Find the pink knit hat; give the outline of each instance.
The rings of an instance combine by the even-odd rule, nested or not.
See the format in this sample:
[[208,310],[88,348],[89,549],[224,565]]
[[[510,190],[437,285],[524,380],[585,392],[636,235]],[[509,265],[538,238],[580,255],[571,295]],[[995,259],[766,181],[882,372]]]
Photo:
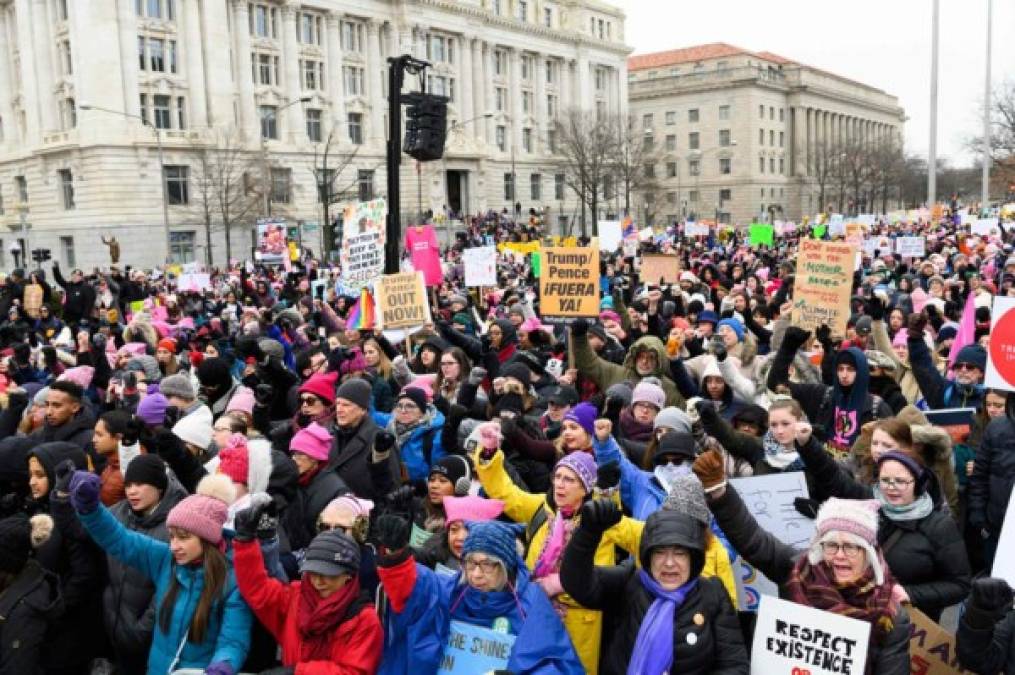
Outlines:
[[201,480],[197,487],[197,493],[182,500],[169,512],[166,521],[167,528],[178,528],[189,532],[210,543],[223,547],[225,543],[222,534],[222,528],[228,517],[228,506],[235,498],[235,488],[230,478],[222,474],[208,475]]
[[873,568],[876,584],[882,584],[884,579],[884,572],[881,555],[877,549],[878,512],[881,504],[875,499],[864,500],[842,499],[833,497],[824,502],[819,509],[815,522],[815,532],[812,539],[808,558],[811,564],[817,564],[824,558],[821,544],[840,536],[864,549],[868,563]]
[[94,374],[94,368],[91,366],[78,366],[66,370],[58,379],[58,381],[70,381],[82,387],[82,389],[87,389],[91,384]]
[[255,401],[253,391],[246,387],[241,386],[236,388],[234,393],[228,404],[225,412],[238,412],[245,413],[252,416]]
[[620,323],[621,319],[618,313],[612,310],[604,310],[600,312],[599,317],[601,321],[610,320]]
[[332,437],[324,427],[313,421],[309,426],[296,433],[290,444],[290,452],[300,452],[317,461],[327,461],[331,450]]
[[230,437],[225,447],[218,452],[219,461],[218,472],[230,477],[234,483],[248,485],[249,476],[249,450],[246,437],[239,433],[234,433]]
[[355,516],[369,516],[374,506],[373,502],[365,499],[361,499],[350,494],[346,494],[332,500],[324,509],[338,509],[347,511],[351,513]]
[[904,347],[908,346],[908,335],[907,331],[903,330],[899,330],[894,337],[892,341],[892,347]]
[[504,502],[496,499],[487,499],[477,496],[470,495],[461,497],[448,496],[444,497],[443,505],[448,523],[459,521],[482,521],[493,520],[503,513],[504,507]]

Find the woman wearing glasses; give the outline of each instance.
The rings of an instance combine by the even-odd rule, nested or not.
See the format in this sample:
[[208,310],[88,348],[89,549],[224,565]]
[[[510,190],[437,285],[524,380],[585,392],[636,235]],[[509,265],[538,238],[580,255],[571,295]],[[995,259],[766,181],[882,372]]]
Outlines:
[[807,473],[819,493],[847,499],[875,499],[880,505],[878,541],[887,562],[900,586],[896,591],[896,600],[910,603],[937,621],[945,608],[962,600],[969,593],[971,572],[962,537],[954,520],[942,510],[942,499],[927,489],[934,477],[915,450],[910,426],[896,418],[876,422],[872,436],[871,455],[876,463],[873,485],[860,482],[816,444],[810,442],[809,425],[797,429],[797,445]]

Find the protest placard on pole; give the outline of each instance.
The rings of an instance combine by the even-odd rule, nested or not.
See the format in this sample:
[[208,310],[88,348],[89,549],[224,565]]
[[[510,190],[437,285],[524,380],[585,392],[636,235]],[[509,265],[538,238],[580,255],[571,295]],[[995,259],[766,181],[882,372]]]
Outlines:
[[999,225],[999,219],[995,217],[990,218],[979,218],[971,222],[970,228],[972,234],[984,236],[988,236],[992,234],[1000,234]]
[[958,663],[955,640],[955,636],[944,629],[915,607],[910,606],[906,608],[913,626],[909,643],[912,675],[963,675],[971,672],[962,668]]
[[899,256],[913,258],[925,256],[925,237],[921,236],[911,236],[909,237],[900,237],[896,239],[896,246],[895,251]]
[[542,252],[540,283],[540,314],[549,321],[573,318],[598,316],[599,308],[599,250],[595,248],[547,247]]
[[871,626],[868,622],[821,610],[765,595],[759,609],[751,654],[751,675],[762,675],[804,673],[811,675],[842,675],[846,673],[858,675],[865,671]]
[[991,327],[987,369],[985,376],[985,387],[1015,392],[1015,310],[1015,298],[1000,296],[995,296],[991,313]]
[[620,220],[598,221],[598,226],[599,248],[603,251],[612,252],[616,250],[620,244],[622,239],[622,229]]
[[710,229],[708,223],[698,222],[686,222],[684,228],[685,236],[708,236],[710,233]]
[[210,274],[206,273],[181,273],[177,279],[177,289],[181,292],[203,292],[210,288]]
[[452,619],[446,644],[438,671],[438,675],[474,675],[505,670],[517,636]]
[[386,330],[419,326],[431,322],[428,297],[422,271],[413,271],[389,275],[383,275],[377,283],[375,291],[375,296],[381,328]]
[[845,335],[850,311],[849,302],[852,290],[853,272],[857,255],[857,248],[851,244],[801,239],[797,260],[793,302],[792,324],[811,331],[826,323],[832,330],[833,335]]
[[355,296],[365,287],[382,274],[384,265],[385,227],[387,212],[386,199],[380,198],[374,200],[347,205],[343,212],[343,235],[340,259],[342,271],[340,283],[341,291],[345,294]]
[[767,223],[752,223],[749,227],[749,245],[754,246],[765,246],[772,247],[774,244],[774,226]]
[[278,219],[269,218],[258,220],[256,224],[258,239],[254,258],[259,262],[266,265],[276,265],[283,264],[288,258],[287,228],[285,219]]
[[463,259],[464,273],[466,286],[497,286],[496,268],[497,250],[493,245],[486,247],[470,248],[463,250]]
[[679,256],[659,254],[648,254],[641,257],[640,279],[647,284],[659,284],[661,279],[666,284],[679,282],[680,266]]

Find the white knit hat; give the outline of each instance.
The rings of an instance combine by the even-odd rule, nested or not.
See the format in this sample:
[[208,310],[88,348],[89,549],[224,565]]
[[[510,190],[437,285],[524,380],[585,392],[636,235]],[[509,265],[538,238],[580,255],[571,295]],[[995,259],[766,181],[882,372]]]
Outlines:
[[203,415],[195,414],[190,414],[185,416],[181,419],[173,426],[172,431],[177,437],[186,442],[196,446],[204,450],[208,448],[212,440],[212,425],[209,419]]
[[877,540],[879,502],[875,500],[859,500],[831,498],[822,504],[817,515],[814,534],[808,556],[810,564],[817,564],[823,560],[824,556],[822,548],[823,543],[840,537],[863,548],[867,555],[867,560],[874,572],[876,584],[884,583],[884,574],[879,555],[876,550]]

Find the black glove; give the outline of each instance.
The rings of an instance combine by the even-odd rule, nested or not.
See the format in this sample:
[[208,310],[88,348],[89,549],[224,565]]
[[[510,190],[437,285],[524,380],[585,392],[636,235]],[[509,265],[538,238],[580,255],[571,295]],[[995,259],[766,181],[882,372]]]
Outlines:
[[610,499],[596,499],[587,502],[583,505],[581,515],[581,527],[599,534],[620,522],[623,515],[618,505]]
[[728,352],[724,340],[721,336],[715,335],[711,341],[711,350],[717,361],[722,363],[727,358]]
[[121,441],[121,445],[130,446],[137,444],[144,431],[144,424],[138,417],[132,417],[128,422]]
[[372,528],[374,534],[379,544],[392,553],[400,551],[408,546],[410,538],[410,522],[401,516],[388,513],[380,516]]
[[597,487],[602,490],[606,490],[614,488],[619,484],[621,477],[621,470],[619,461],[611,461],[599,467],[597,474]]
[[866,311],[873,321],[880,321],[884,319],[885,313],[885,307],[882,299],[874,295],[867,304]]
[[341,364],[350,357],[349,351],[344,347],[337,347],[328,354],[328,365],[327,370],[330,372],[340,372]]
[[410,485],[404,485],[387,494],[384,498],[385,502],[390,505],[392,511],[404,513],[411,511],[415,494],[413,487]]
[[810,337],[811,332],[795,326],[791,326],[786,329],[783,340],[783,344],[789,349],[794,352],[804,345]]
[[177,436],[167,429],[164,429],[157,432],[154,437],[153,442],[154,448],[156,452],[165,462],[171,466],[177,463],[183,459],[187,451],[182,441]]
[[28,394],[24,389],[16,388],[8,391],[8,408],[12,410],[23,411],[28,407],[29,401]]
[[909,315],[907,322],[908,338],[912,340],[920,340],[924,339],[924,333],[928,320],[924,314],[920,313],[913,313]]
[[570,329],[573,336],[578,337],[586,335],[590,326],[588,319],[580,318],[571,323]]
[[832,334],[831,329],[827,324],[823,324],[817,328],[815,332],[815,336],[821,345],[824,346],[831,343],[831,336]]
[[1012,609],[1013,597],[1013,590],[1004,579],[986,577],[974,580],[972,584],[971,594],[966,608],[965,619],[971,627],[981,629],[990,628],[1001,619]]
[[65,495],[70,493],[70,484],[77,467],[71,459],[62,460],[56,467],[55,472],[56,479],[54,488],[56,492]]
[[796,497],[793,503],[796,511],[805,517],[812,520],[816,519],[819,503],[813,499],[802,497]]
[[107,339],[105,335],[101,333],[97,333],[92,336],[91,341],[94,348],[100,351],[104,351],[106,346]]
[[163,426],[167,429],[171,429],[183,416],[179,408],[174,405],[169,405],[165,410],[163,422]]
[[380,454],[390,451],[395,446],[396,437],[390,431],[382,430],[375,435],[373,445],[374,451]]
[[624,406],[624,402],[622,398],[610,396],[606,400],[602,416],[603,417],[609,419],[616,424]]
[[274,396],[274,390],[272,386],[268,384],[258,384],[254,389],[254,397],[257,405],[263,407],[270,405]]
[[252,541],[255,536],[259,539],[268,541],[275,538],[278,524],[277,507],[273,499],[269,497],[250,501],[252,505],[236,513],[234,525],[236,541],[247,542]]

